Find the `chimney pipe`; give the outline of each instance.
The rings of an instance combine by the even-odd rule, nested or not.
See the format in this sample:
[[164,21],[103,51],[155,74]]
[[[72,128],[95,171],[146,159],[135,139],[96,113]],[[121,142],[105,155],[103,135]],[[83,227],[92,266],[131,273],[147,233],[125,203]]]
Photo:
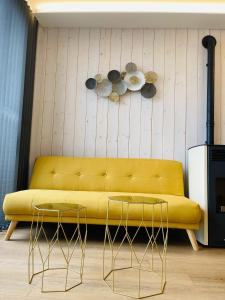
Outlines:
[[206,144],[209,145],[213,145],[214,143],[214,79],[215,59],[215,52],[216,40],[213,36],[209,35],[206,35],[202,40],[202,44],[208,51],[207,59],[207,63],[206,65],[208,69],[207,74],[207,120],[206,124],[207,128],[207,135]]

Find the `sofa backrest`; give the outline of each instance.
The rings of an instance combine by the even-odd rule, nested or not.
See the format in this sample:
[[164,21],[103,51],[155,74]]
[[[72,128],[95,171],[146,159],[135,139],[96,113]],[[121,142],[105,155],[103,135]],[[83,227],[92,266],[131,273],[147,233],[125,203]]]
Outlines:
[[67,157],[52,156],[50,157],[39,157],[36,161],[34,167],[30,185],[30,189],[46,189],[63,190],[96,191],[106,191],[144,193],[166,194],[183,195],[184,193],[182,163],[175,161],[152,159],[107,158],[89,158]]

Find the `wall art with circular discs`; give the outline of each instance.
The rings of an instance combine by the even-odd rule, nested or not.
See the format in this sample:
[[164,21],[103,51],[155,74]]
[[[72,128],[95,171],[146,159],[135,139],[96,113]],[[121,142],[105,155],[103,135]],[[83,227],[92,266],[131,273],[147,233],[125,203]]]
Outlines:
[[150,71],[144,74],[142,71],[138,71],[135,63],[131,62],[126,65],[124,73],[117,70],[112,70],[108,72],[107,78],[104,78],[101,74],[97,74],[94,78],[87,79],[85,84],[87,88],[91,90],[95,90],[95,91],[99,97],[105,97],[114,102],[118,102],[120,100],[120,96],[124,95],[128,91],[140,91],[142,96],[145,98],[153,98],[156,93],[156,88],[154,84],[157,80],[158,77],[156,73],[152,71]]

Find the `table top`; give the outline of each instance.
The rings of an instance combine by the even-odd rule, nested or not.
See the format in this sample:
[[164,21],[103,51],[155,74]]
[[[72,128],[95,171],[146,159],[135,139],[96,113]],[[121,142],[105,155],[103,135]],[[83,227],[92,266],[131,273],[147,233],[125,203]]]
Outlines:
[[127,196],[120,195],[116,196],[110,196],[109,199],[110,200],[124,202],[131,204],[151,204],[149,205],[162,204],[167,203],[166,201],[158,198],[143,196]]
[[41,204],[33,205],[34,209],[44,211],[54,211],[58,212],[74,210],[75,211],[80,210],[86,208],[83,206],[78,204],[66,203],[45,203]]

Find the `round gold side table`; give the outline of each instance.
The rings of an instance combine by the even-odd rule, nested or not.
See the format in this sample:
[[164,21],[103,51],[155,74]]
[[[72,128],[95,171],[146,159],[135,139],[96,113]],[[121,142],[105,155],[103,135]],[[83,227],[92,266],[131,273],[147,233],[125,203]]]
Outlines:
[[[42,274],[41,292],[64,292],[72,289],[82,283],[85,252],[87,232],[87,224],[85,221],[85,228],[83,236],[82,235],[80,227],[80,217],[87,219],[86,218],[86,208],[78,204],[60,203],[44,203],[46,204],[34,205],[33,219],[31,224],[30,235],[30,239],[28,261],[28,280],[31,285],[34,275]],[[51,271],[56,271],[65,272],[65,284],[63,284],[64,289],[48,289],[44,288],[44,277],[46,272]],[[57,228],[50,239],[43,225],[45,218],[52,217],[57,217]],[[63,261],[63,267],[50,267],[50,257],[58,244],[57,250],[60,250]],[[74,217],[74,229],[70,238],[68,238],[62,223],[62,219],[64,215],[67,216]],[[35,250],[38,252],[42,267],[40,271],[34,272]],[[71,268],[72,260],[75,256],[75,252],[79,252],[78,257],[80,263],[78,272]],[[77,276],[76,282],[69,286],[68,282],[69,276],[72,273]],[[46,252],[42,249],[40,241],[41,237],[43,238],[46,246]],[[63,242],[60,236],[61,234],[63,237]],[[60,285],[57,282],[56,285]]]
[[[137,299],[145,298],[163,293],[166,282],[166,258],[168,234],[168,204],[166,201],[156,198],[137,196],[110,196],[108,200],[103,257],[103,278],[106,283],[112,290],[116,294],[122,295]],[[133,233],[128,232],[128,225],[132,226],[132,221],[137,221],[137,215],[139,218],[139,224],[135,229]],[[120,214],[117,227],[114,226],[114,232],[111,232],[113,228],[109,226],[110,220],[114,220]],[[140,236],[146,245],[143,252],[143,245],[138,244],[137,241]],[[127,249],[129,249],[129,255],[127,255]],[[148,227],[145,225],[148,221]]]

